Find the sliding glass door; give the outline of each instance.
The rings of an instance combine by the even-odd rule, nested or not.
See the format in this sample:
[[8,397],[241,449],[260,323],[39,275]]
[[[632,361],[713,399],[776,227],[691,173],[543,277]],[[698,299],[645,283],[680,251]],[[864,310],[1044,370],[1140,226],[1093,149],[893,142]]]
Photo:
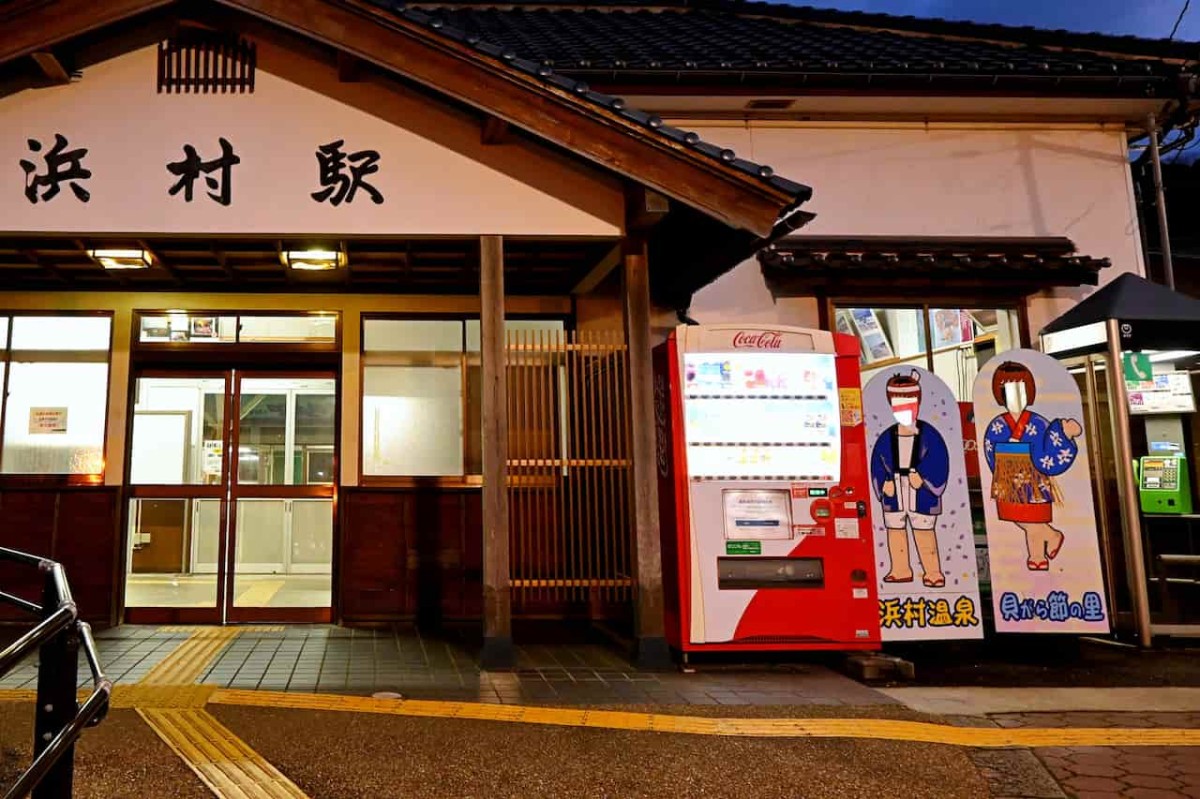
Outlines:
[[266,373],[231,370],[222,372],[144,373],[136,379],[130,454],[126,604],[126,621],[205,623],[260,620],[319,621],[330,619],[336,452],[336,393],[332,373]]

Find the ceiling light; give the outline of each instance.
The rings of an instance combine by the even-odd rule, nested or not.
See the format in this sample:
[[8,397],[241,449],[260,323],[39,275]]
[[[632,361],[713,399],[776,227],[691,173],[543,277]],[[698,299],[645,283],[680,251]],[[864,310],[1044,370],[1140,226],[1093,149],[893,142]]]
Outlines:
[[282,251],[281,258],[284,265],[292,269],[312,271],[323,271],[332,270],[346,265],[346,258],[345,253],[339,250],[317,249],[301,250]]
[[111,248],[107,249],[92,249],[87,251],[88,255],[105,269],[116,270],[141,269],[151,268],[153,262],[150,252],[144,249],[136,248]]

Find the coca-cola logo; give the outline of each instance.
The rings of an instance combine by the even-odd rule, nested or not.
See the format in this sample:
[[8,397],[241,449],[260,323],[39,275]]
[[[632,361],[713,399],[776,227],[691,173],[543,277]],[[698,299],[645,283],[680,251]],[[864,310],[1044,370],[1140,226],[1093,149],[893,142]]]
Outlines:
[[771,331],[750,332],[740,331],[734,334],[732,344],[733,348],[762,349],[778,350],[782,348],[783,338],[782,333]]

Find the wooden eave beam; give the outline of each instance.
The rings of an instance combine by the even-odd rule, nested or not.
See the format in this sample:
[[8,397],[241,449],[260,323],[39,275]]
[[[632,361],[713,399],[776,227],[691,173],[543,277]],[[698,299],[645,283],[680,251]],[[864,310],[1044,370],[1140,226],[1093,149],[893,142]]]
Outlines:
[[583,98],[504,65],[481,52],[361,0],[216,0],[219,4],[243,12],[341,50],[431,88],[695,208],[731,226],[767,238],[783,210],[796,198],[752,175],[741,173]]
[[171,4],[172,0],[58,0],[48,3],[14,3],[10,9],[0,8],[0,63],[47,50],[58,43],[154,9]]
[[925,277],[906,277],[876,274],[852,276],[825,273],[781,276],[764,272],[764,277],[771,292],[776,298],[807,297],[818,291],[836,291],[846,295],[861,294],[865,296],[904,296],[904,292],[913,292],[916,297],[937,297],[948,293],[956,295],[995,292],[1029,294],[1055,287],[1074,287],[1096,284],[1087,282],[1082,275],[1064,275],[1060,279],[1038,280],[1032,277],[1004,276],[949,277],[937,275]]

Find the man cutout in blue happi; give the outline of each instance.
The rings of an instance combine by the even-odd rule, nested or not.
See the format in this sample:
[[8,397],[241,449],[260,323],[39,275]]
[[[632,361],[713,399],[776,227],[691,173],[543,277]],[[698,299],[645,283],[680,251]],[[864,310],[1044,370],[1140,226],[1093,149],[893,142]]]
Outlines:
[[943,509],[941,499],[949,477],[949,455],[944,439],[932,425],[918,419],[921,396],[919,373],[914,370],[909,376],[896,374],[887,381],[885,389],[896,423],[885,430],[876,441],[871,455],[871,475],[873,488],[882,508],[891,568],[883,578],[884,583],[907,583],[913,580],[908,531],[911,527],[922,572],[922,583],[930,589],[945,586],[945,578],[941,569],[936,524]]

